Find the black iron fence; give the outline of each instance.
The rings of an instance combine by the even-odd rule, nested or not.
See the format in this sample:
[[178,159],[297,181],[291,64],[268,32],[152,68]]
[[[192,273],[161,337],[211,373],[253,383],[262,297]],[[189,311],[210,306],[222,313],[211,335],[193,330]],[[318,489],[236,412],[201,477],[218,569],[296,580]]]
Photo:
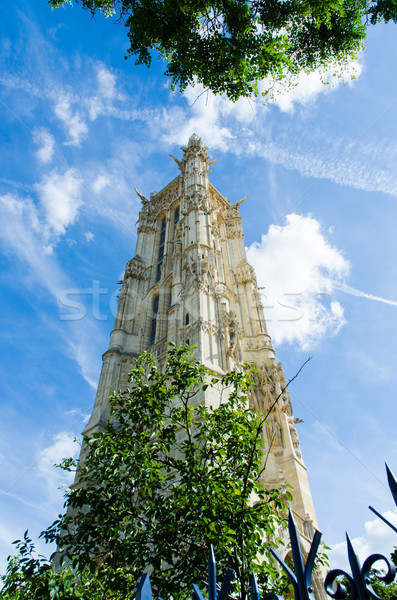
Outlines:
[[[361,565],[348,534],[346,534],[347,542],[347,552],[351,573],[341,569],[332,569],[324,579],[324,588],[327,595],[336,600],[385,600],[375,591],[374,586],[376,581],[381,582],[385,589],[395,580],[396,568],[392,561],[380,554],[372,554]],[[315,600],[312,581],[313,577],[313,571],[322,535],[320,531],[315,531],[308,555],[305,563],[301,549],[298,530],[290,510],[288,527],[293,561],[293,569],[272,548],[270,551],[287,575],[293,586],[295,600]],[[219,588],[217,582],[216,563],[214,553],[211,546],[208,562],[208,600],[226,600],[230,589],[234,573],[233,569],[229,568]],[[149,574],[145,573],[141,579],[136,594],[136,600],[152,600],[152,592]],[[264,594],[261,598],[254,572],[251,578],[251,600],[283,600],[275,593]],[[388,484],[394,501],[397,507],[397,481],[386,464]],[[397,533],[397,528],[376,510],[370,506],[370,510]],[[192,584],[195,600],[205,600],[204,595],[196,584]],[[381,561],[383,565],[382,572],[374,568],[375,563]],[[385,594],[392,600],[397,600],[397,596]]]

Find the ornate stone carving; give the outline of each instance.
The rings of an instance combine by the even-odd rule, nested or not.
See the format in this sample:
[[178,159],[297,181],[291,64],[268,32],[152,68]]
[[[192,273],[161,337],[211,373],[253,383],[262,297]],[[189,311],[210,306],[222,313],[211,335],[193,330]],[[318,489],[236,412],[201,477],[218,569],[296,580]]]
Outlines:
[[217,223],[215,222],[214,222],[211,227],[212,234],[215,239],[219,239],[220,237],[220,231]]
[[204,161],[207,166],[208,160],[207,147],[204,146],[199,136],[195,133],[189,138],[188,145],[181,148],[184,153],[184,157],[183,162],[186,163],[190,159],[197,157]]
[[198,190],[194,189],[187,193],[185,199],[185,209],[187,213],[198,208],[201,203],[205,201],[205,198],[203,198],[203,193],[202,195],[201,190]]
[[258,372],[255,377],[257,384],[258,390],[262,397],[262,401],[264,410],[269,410],[273,404],[276,398],[276,383],[271,375],[270,369],[262,364],[257,366]]
[[236,283],[240,284],[244,284],[251,283],[257,285],[255,272],[252,266],[248,263],[244,263],[236,268],[235,273],[234,271],[234,276]]
[[269,364],[261,364],[256,366],[258,372],[255,377],[257,388],[262,397],[262,402],[265,410],[269,410],[278,397],[277,403],[278,409],[289,416],[292,416],[292,408],[285,379],[281,366],[279,363],[270,362]]
[[191,253],[185,255],[184,260],[184,268],[186,275],[186,287],[190,287],[192,284],[197,288],[199,288],[199,276],[197,260],[195,258]]
[[142,212],[140,216],[138,229],[138,233],[154,233],[156,230],[156,217],[153,213],[149,212]]
[[227,216],[227,209],[230,205],[226,198],[221,195],[217,190],[210,185],[209,188],[209,192],[210,204],[213,212],[218,213],[224,218],[228,217]]
[[271,341],[269,336],[265,334],[260,334],[260,335],[254,338],[247,339],[246,346],[246,350],[251,351],[258,351],[264,348],[271,348]]
[[129,278],[134,278],[140,280],[147,280],[148,276],[147,270],[143,263],[134,257],[129,261],[128,261],[125,269],[124,280],[125,282]]
[[212,335],[216,335],[218,333],[219,329],[217,325],[208,321],[204,321],[200,316],[199,319],[185,327],[184,330],[185,335],[193,335],[201,331],[208,333]]
[[199,249],[199,255],[198,259],[199,263],[199,275],[198,282],[200,289],[201,289],[208,293],[215,293],[215,259],[214,252],[210,249],[201,246]]
[[214,296],[215,294],[218,298],[225,297],[226,299],[227,295],[227,288],[225,283],[221,282],[216,282],[214,288]]
[[180,198],[179,189],[179,177],[172,182],[165,188],[161,192],[157,193],[151,194],[150,201],[150,207],[152,212],[157,215],[164,210],[166,210],[174,203]]
[[199,210],[200,210],[206,214],[209,214],[211,211],[212,210],[210,205],[209,198],[207,194],[206,193],[199,203],[199,206],[198,204]]
[[241,239],[244,237],[242,229],[240,223],[233,221],[228,221],[227,224],[227,238],[230,239],[235,239],[239,238]]

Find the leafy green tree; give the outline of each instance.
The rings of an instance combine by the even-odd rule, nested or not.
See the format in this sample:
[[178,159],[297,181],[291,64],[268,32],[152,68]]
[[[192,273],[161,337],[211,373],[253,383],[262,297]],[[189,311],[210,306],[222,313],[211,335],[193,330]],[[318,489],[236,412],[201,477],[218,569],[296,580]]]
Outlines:
[[34,544],[26,531],[23,540],[14,541],[18,551],[17,555],[8,557],[6,572],[0,579],[3,583],[0,591],[2,600],[102,600],[106,598],[114,600],[126,600],[126,596],[115,593],[111,596],[104,587],[104,582],[93,573],[86,571],[82,573],[73,572],[71,568],[65,568],[60,571],[56,571],[52,562],[41,555],[36,554]]
[[[291,81],[302,70],[310,72],[318,67],[350,60],[362,46],[368,24],[374,24],[380,21],[397,21],[397,0],[162,0],[75,0],[94,15],[99,11],[124,23],[129,40],[128,56],[136,56],[136,63],[150,66],[155,50],[167,65],[165,75],[170,76],[172,89],[179,86],[181,90],[198,81],[215,93],[225,93],[233,102],[242,96],[258,95],[257,82],[268,77],[277,80]],[[53,8],[71,4],[73,0],[47,0]]]
[[[165,367],[159,371],[152,355],[147,352],[137,359],[130,373],[131,388],[110,397],[111,418],[102,431],[95,433],[85,442],[75,484],[67,497],[67,512],[42,534],[47,541],[57,542],[60,553],[78,574],[92,570],[109,591],[123,590],[126,598],[133,592],[142,573],[150,569],[152,586],[161,597],[186,597],[192,582],[205,585],[207,560],[210,544],[214,546],[220,575],[230,566],[236,571],[233,597],[243,600],[247,597],[250,575],[254,570],[263,589],[283,590],[284,582],[272,562],[266,558],[269,546],[278,547],[281,542],[278,531],[285,518],[286,501],[291,498],[277,489],[267,489],[262,482],[267,457],[263,433],[266,417],[250,410],[249,403],[253,381],[251,372],[232,372],[220,377],[215,376],[194,360],[188,348],[171,347]],[[213,394],[214,406],[204,406],[200,401],[205,390]],[[71,459],[64,462],[64,468],[71,469]]]

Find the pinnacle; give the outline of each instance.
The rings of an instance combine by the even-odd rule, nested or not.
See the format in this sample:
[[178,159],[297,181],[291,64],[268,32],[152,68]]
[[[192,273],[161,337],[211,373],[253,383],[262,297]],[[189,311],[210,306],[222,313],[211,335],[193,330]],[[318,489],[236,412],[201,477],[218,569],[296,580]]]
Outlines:
[[197,144],[198,143],[199,143],[203,146],[201,138],[195,133],[193,133],[190,137],[188,142],[188,146],[192,146]]

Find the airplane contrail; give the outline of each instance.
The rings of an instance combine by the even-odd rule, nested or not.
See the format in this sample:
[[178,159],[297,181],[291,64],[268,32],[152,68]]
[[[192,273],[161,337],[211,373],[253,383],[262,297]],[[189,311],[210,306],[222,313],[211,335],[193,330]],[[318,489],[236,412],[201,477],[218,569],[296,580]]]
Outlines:
[[346,284],[339,282],[333,281],[333,286],[337,289],[348,294],[358,297],[362,297],[368,299],[395,306],[397,306],[397,301],[391,300],[361,291]]

